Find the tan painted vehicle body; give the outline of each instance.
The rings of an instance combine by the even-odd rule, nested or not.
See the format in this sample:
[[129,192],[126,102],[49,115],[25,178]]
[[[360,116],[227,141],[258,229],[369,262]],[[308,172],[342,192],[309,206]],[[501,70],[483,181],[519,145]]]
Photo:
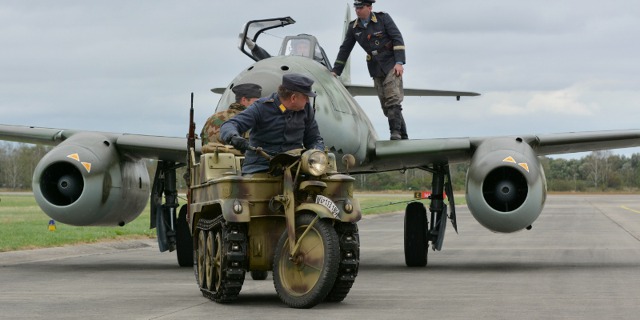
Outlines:
[[349,175],[337,173],[334,155],[323,152],[327,163],[326,173],[319,176],[305,174],[301,164],[303,158],[301,150],[282,157],[276,156],[271,163],[284,161],[279,175],[257,174],[250,177],[241,175],[241,165],[244,158],[229,146],[209,146],[209,153],[203,153],[197,162],[192,156],[190,169],[189,206],[187,219],[194,241],[194,266],[197,280],[203,295],[217,302],[229,302],[235,300],[243,284],[245,272],[249,271],[254,279],[265,280],[268,271],[273,271],[274,284],[282,301],[292,307],[309,308],[322,301],[340,301],[345,298],[356,276],[359,262],[359,240],[356,223],[361,217],[360,205],[353,195],[354,179]]

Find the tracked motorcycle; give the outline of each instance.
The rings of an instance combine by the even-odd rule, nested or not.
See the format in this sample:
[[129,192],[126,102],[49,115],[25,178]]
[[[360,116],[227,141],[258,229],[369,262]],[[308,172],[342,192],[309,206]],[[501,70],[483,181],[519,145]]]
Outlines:
[[[194,254],[194,268],[199,288],[205,297],[220,303],[231,302],[238,297],[248,271],[254,279],[266,279],[268,271],[272,271],[275,289],[281,300],[291,308],[310,308],[323,301],[342,301],[347,295],[357,276],[359,264],[359,237],[356,223],[361,217],[360,205],[353,195],[354,177],[336,172],[335,156],[325,151],[297,149],[270,157],[270,173],[242,176],[241,167],[244,157],[230,146],[207,145],[197,162],[194,151],[190,151],[189,168],[189,184],[187,218],[193,238]],[[345,161],[353,161],[353,157],[346,157]]]

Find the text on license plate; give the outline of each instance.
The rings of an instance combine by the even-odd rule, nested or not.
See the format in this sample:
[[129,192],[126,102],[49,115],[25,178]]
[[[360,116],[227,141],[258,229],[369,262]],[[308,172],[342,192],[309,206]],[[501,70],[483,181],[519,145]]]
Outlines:
[[321,205],[325,207],[331,211],[335,219],[338,217],[340,211],[336,204],[330,199],[326,197],[321,195],[317,195],[316,198],[316,203]]

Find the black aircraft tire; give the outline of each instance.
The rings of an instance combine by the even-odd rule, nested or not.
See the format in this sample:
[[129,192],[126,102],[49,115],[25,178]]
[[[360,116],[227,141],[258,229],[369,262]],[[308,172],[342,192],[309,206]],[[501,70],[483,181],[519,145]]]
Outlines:
[[[290,254],[289,241],[287,231],[284,231],[278,242],[275,253],[273,269],[274,286],[279,297],[287,305],[294,308],[311,308],[322,301],[333,287],[338,273],[340,258],[340,249],[339,240],[335,230],[329,221],[319,219],[300,242],[299,253],[293,259],[289,258]],[[316,214],[305,213],[297,215],[295,229],[296,237],[298,239],[315,218]]]
[[253,280],[259,280],[257,281],[265,280],[268,276],[268,271],[260,271],[256,270],[250,272]]
[[179,266],[182,267],[193,267],[194,259],[193,255],[194,251],[193,244],[193,240],[191,236],[188,224],[186,220],[187,210],[187,206],[183,205],[180,210],[176,224],[176,239],[177,243],[176,250],[176,254]]
[[427,265],[427,260],[428,246],[426,230],[427,230],[427,225],[426,210],[423,204],[419,202],[412,202],[406,206],[404,225],[404,244],[405,262],[408,267],[423,267]]

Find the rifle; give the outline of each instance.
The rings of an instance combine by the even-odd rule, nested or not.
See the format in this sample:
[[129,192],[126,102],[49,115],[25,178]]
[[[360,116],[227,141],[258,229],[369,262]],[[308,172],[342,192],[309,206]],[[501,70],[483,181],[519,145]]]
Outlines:
[[189,154],[190,153],[195,152],[195,132],[194,111],[193,104],[194,98],[194,94],[192,91],[191,96],[190,112],[189,121],[189,126],[187,144]]
[[186,174],[187,190],[187,215],[191,214],[190,213],[189,208],[189,204],[191,201],[191,189],[190,187],[193,183],[193,167],[196,163],[195,158],[195,133],[194,110],[193,104],[194,98],[194,94],[192,91],[191,96],[190,112],[189,121],[189,126],[187,140],[187,170]]

